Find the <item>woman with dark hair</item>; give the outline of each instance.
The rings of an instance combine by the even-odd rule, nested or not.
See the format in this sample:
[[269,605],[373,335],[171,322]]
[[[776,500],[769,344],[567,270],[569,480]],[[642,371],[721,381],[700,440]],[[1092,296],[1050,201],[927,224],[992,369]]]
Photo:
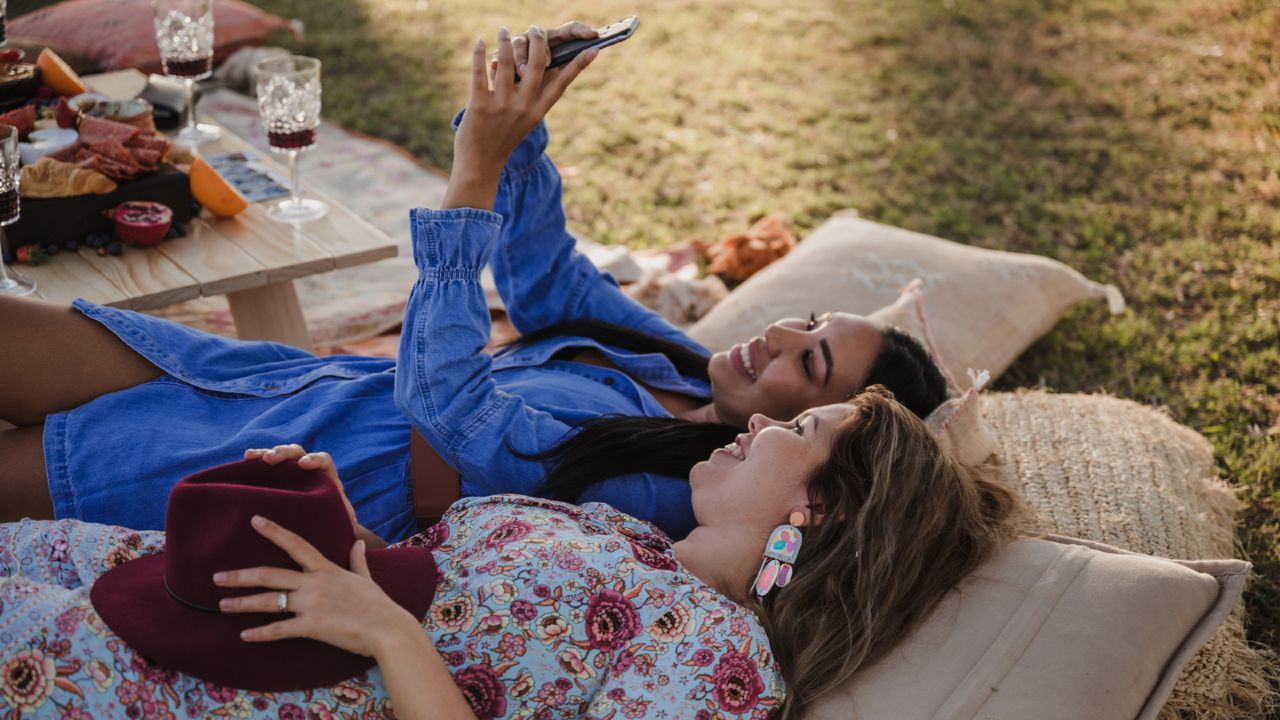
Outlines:
[[[182,475],[237,457],[241,448],[271,446],[286,438],[333,450],[342,459],[346,490],[362,520],[382,536],[399,540],[415,532],[415,518],[437,515],[458,497],[510,492],[603,501],[681,537],[694,526],[686,477],[690,467],[736,434],[756,411],[780,417],[844,399],[871,383],[884,383],[921,417],[946,399],[943,379],[918,342],[859,316],[839,312],[775,322],[755,339],[714,355],[629,297],[577,252],[565,227],[558,172],[544,152],[549,137],[541,119],[594,54],[540,76],[538,83],[515,83],[517,67],[561,41],[595,35],[579,22],[502,41],[492,79],[481,63],[473,74],[471,104],[458,118],[453,172],[441,210],[412,210],[413,249],[420,276],[409,298],[397,362],[354,356],[319,357],[285,345],[227,340],[141,314],[77,300],[70,309],[38,301],[1,297],[0,418],[18,427],[0,433],[0,519],[68,517],[145,529],[162,528],[166,494]],[[478,275],[488,263],[522,340],[493,356],[484,353],[491,325]]]
[[[114,573],[137,579],[137,567],[165,568],[154,552],[179,553],[180,538],[73,521],[0,523],[0,715],[27,713],[40,717],[236,717],[257,720],[312,717],[413,718],[801,718],[814,701],[884,655],[921,623],[949,590],[1014,536],[1020,502],[984,468],[965,467],[943,451],[923,421],[875,387],[842,404],[822,406],[784,423],[755,414],[746,431],[694,467],[689,477],[696,528],[674,544],[661,531],[598,502],[578,506],[513,495],[460,499],[433,528],[403,544],[430,549],[436,588],[429,604],[405,596],[405,577],[388,579],[389,558],[403,550],[370,550],[345,527],[343,544],[323,554],[315,547],[339,533],[310,524],[309,540],[289,530],[305,520],[248,516],[259,508],[237,508],[244,526],[232,546],[244,548],[260,534],[289,554],[274,563],[235,564],[199,580],[216,589],[207,611],[128,612],[137,604],[168,609],[180,596],[112,579]],[[163,667],[144,656],[145,645],[181,630],[220,649],[222,662],[259,665],[252,675],[214,663],[186,640]],[[273,448],[268,464],[289,462],[336,477],[330,457],[294,446]],[[302,647],[291,637],[318,640],[353,654],[354,670],[328,672],[332,648]],[[244,677],[248,690],[211,681],[210,675]],[[336,494],[330,522],[352,522]],[[255,653],[275,653],[271,666]],[[302,677],[285,688],[283,674]],[[328,681],[307,683],[323,670]],[[215,505],[207,515],[233,512]]]

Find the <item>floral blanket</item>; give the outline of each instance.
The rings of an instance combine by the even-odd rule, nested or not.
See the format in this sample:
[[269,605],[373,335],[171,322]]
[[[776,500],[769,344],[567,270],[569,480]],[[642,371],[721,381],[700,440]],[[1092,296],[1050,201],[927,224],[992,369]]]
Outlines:
[[[441,575],[435,599],[422,624],[479,718],[664,718],[697,720],[764,719],[779,707],[785,690],[762,629],[752,614],[692,576],[675,562],[669,540],[656,528],[597,503],[576,506],[508,495],[459,500],[436,527],[405,542],[433,549]],[[342,718],[369,720],[394,717],[377,668],[331,687],[295,692],[254,692],[218,686],[148,662],[105,626],[88,599],[93,580],[121,562],[163,549],[163,534],[65,520],[0,524],[0,719],[28,714],[67,720],[214,718],[292,720]]]

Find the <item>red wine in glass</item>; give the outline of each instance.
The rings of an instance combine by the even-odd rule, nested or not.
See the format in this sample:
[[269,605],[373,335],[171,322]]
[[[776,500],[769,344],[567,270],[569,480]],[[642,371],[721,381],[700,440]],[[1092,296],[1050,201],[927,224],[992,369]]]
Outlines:
[[299,150],[307,148],[315,143],[316,133],[316,128],[308,128],[293,130],[272,130],[267,131],[269,143],[273,148],[283,150]]
[[19,191],[15,188],[4,191],[0,191],[0,225],[7,225],[19,219]]
[[211,54],[205,57],[183,60],[165,60],[163,64],[166,74],[175,77],[201,79],[212,74],[213,58]]

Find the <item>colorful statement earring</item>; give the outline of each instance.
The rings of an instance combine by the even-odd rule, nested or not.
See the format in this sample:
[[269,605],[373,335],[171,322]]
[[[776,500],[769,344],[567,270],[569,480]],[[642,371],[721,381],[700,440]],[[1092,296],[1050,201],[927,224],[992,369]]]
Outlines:
[[771,533],[763,553],[764,559],[753,584],[754,592],[762,599],[774,586],[783,587],[788,584],[792,576],[794,563],[802,544],[802,535],[799,528],[804,525],[805,517],[801,511],[793,511],[789,517],[789,524],[778,525]]

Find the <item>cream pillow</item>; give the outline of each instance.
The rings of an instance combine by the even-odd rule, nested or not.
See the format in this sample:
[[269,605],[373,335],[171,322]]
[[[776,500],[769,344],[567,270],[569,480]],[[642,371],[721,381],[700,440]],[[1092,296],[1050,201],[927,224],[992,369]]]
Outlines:
[[1241,595],[1249,564],[1241,561],[1170,561],[1062,537],[1014,541],[962,582],[908,638],[880,661],[856,674],[844,687],[821,700],[808,715],[811,720],[1019,720],[1030,719],[1149,720],[1156,717],[1184,664],[1228,614]]
[[[1168,558],[1209,559],[1233,556],[1238,501],[1229,487],[1218,478],[1212,449],[1202,436],[1153,408],[1107,396],[1026,392],[983,394],[982,411],[996,441],[996,454],[1005,479],[1041,516],[1040,529]],[[1259,717],[1273,694],[1268,678],[1278,677],[1275,661],[1247,644],[1243,628],[1243,603],[1237,603],[1232,613],[1188,663],[1169,698],[1162,717],[1249,718]]]
[[[814,231],[789,254],[744,282],[688,330],[692,337],[716,352],[757,334],[773,320],[835,310],[866,314],[899,301],[899,292],[915,278],[921,278],[931,313],[930,320],[943,362],[963,385],[968,368],[989,370],[993,377],[1000,375],[1031,343],[1049,331],[1068,308],[1085,298],[1106,298],[1115,313],[1125,306],[1117,288],[1095,283],[1063,264],[1045,257],[980,249],[857,218],[856,212],[842,211]],[[908,305],[899,305],[897,318],[909,332],[918,333]]]

